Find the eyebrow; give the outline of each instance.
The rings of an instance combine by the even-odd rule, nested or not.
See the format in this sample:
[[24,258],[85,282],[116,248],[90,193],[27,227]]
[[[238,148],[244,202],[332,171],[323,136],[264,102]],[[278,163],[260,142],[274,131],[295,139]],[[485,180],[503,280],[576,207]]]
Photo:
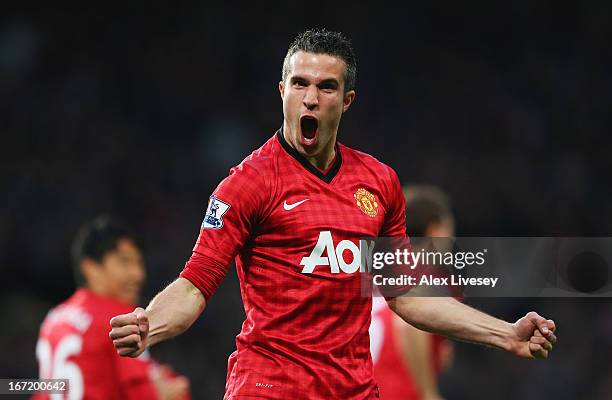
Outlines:
[[320,82],[319,81],[319,86],[324,85],[332,84],[336,86],[339,86],[339,83],[337,79],[333,78],[327,78],[329,79],[325,79]]
[[290,79],[291,82],[309,82],[309,80],[304,77],[300,76],[292,76]]
[[[339,86],[339,82],[337,79],[333,78],[328,78],[323,80],[318,83],[318,86],[323,85],[329,84],[333,84],[337,86]],[[290,80],[292,83],[297,82],[305,82],[310,83],[310,80],[302,76],[298,75],[290,77]]]

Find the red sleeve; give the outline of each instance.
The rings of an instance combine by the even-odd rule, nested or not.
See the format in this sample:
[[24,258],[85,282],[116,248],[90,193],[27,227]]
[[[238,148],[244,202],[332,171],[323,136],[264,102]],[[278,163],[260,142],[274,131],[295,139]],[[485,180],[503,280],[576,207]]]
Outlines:
[[263,179],[254,166],[244,162],[240,165],[232,169],[228,177],[221,182],[210,198],[204,219],[192,255],[180,275],[193,283],[203,294],[207,300],[211,297],[225,276],[232,261],[248,240],[260,217],[260,213],[264,204],[266,195],[266,186]]
[[390,182],[388,190],[388,199],[389,205],[385,215],[385,220],[380,235],[384,237],[402,237],[406,236],[406,231],[405,200],[398,177],[395,171],[389,167],[387,167],[390,177]]
[[158,399],[157,391],[152,380],[150,371],[151,363],[147,356],[143,356],[136,358],[121,357],[115,354],[115,362],[118,379],[121,388],[121,392],[125,398],[130,400],[134,399]]

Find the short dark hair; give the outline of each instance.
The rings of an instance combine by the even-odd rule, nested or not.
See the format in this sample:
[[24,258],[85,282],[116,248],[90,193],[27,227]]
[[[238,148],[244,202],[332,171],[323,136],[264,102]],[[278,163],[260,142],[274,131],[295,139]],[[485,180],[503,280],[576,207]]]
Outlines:
[[282,79],[284,82],[289,72],[289,60],[293,54],[299,51],[308,52],[318,54],[325,54],[337,57],[341,59],[345,62],[346,66],[344,77],[345,83],[345,92],[351,90],[355,90],[357,67],[357,60],[350,41],[341,32],[331,31],[322,28],[308,30],[299,34],[290,45],[283,63],[282,74]]
[[403,189],[406,200],[406,227],[408,235],[421,236],[425,236],[428,228],[431,224],[435,224],[447,221],[454,221],[449,198],[447,194],[439,188],[435,186],[425,185],[406,185]]
[[129,229],[119,221],[109,216],[100,216],[82,226],[75,238],[72,246],[71,253],[75,280],[78,286],[82,286],[86,283],[80,267],[82,260],[89,258],[97,262],[101,262],[107,253],[116,249],[119,241],[123,239],[131,239],[138,247],[138,241]]

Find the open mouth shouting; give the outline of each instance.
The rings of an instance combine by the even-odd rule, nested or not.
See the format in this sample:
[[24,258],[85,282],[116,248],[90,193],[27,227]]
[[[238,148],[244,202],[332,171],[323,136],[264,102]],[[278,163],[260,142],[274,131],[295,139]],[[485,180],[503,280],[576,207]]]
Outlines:
[[300,118],[301,144],[306,147],[313,146],[317,144],[319,131],[318,128],[319,123],[315,116],[309,115],[305,115]]

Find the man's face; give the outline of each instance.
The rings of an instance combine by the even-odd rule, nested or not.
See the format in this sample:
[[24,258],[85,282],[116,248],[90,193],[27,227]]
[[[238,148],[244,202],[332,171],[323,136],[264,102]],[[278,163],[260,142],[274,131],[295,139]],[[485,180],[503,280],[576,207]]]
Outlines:
[[89,286],[96,292],[125,303],[136,304],[143,284],[146,276],[143,259],[141,252],[132,240],[128,239],[120,239],[115,249],[106,253],[101,263],[92,262],[87,268],[86,277]]
[[455,233],[454,225],[454,219],[444,219],[437,223],[433,223],[429,224],[426,230],[425,235],[429,237],[446,238],[450,238],[454,237]]
[[286,140],[301,154],[306,157],[325,157],[332,154],[336,136],[342,113],[348,109],[354,98],[355,94],[353,90],[344,93],[346,63],[340,58],[324,54],[318,54],[299,51],[291,56],[289,62],[289,72],[285,80],[279,83],[279,88],[283,102],[283,108],[285,124],[284,131]]

